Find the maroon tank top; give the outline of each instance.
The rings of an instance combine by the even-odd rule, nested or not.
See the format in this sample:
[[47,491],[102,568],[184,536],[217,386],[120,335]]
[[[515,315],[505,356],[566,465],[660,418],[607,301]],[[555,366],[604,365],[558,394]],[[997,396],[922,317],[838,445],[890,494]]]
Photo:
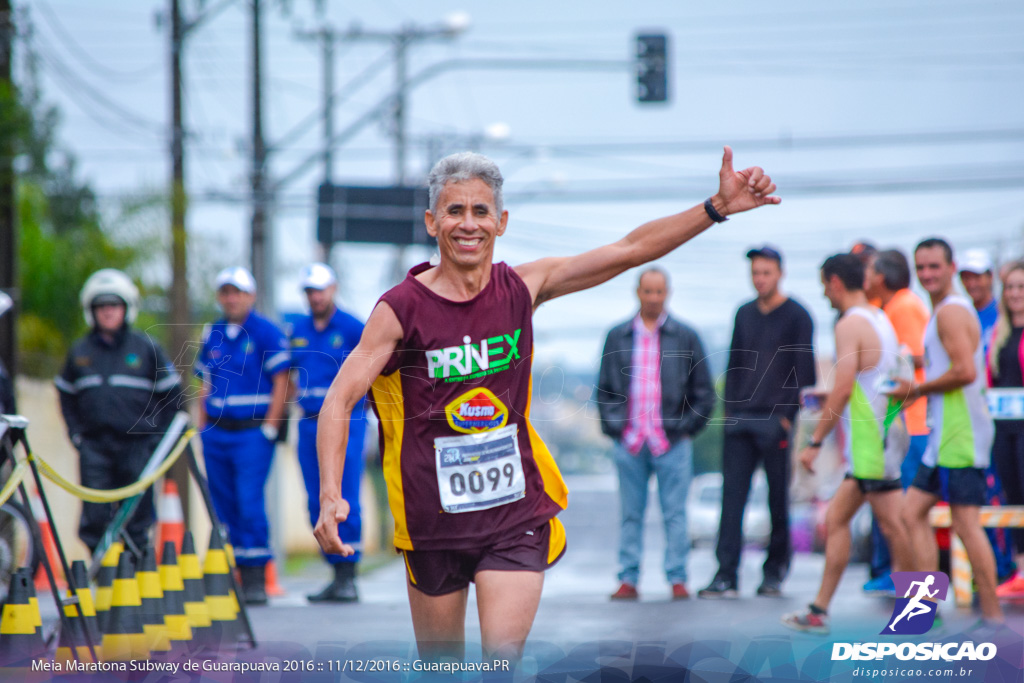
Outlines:
[[[432,267],[427,262],[412,268],[404,281],[380,297],[393,309],[403,329],[403,338],[369,393],[371,404],[380,421],[379,438],[390,507],[396,522],[395,545],[404,550],[465,549],[487,546],[497,535],[531,529],[554,517],[567,503],[567,490],[553,458],[529,422],[532,352],[532,298],[524,281],[504,262],[493,264],[489,282],[475,298],[461,302],[444,299],[414,277]],[[476,444],[496,438],[505,435],[504,441]]]

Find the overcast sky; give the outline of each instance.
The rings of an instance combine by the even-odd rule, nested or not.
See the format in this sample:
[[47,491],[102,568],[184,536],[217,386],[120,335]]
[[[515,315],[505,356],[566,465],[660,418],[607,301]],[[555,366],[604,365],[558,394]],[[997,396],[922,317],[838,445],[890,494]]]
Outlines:
[[[295,27],[315,28],[326,20],[340,30],[359,22],[365,29],[395,31],[405,24],[433,27],[457,10],[469,14],[471,28],[454,40],[417,43],[409,51],[410,75],[443,60],[567,59],[616,62],[602,69],[451,69],[410,91],[408,178],[422,179],[428,163],[428,139],[443,139],[448,151],[476,144],[503,167],[511,219],[496,258],[512,263],[577,252],[614,240],[645,220],[688,208],[716,191],[721,144],[734,145],[737,168],[759,163],[776,179],[783,204],[733,218],[662,260],[673,279],[672,310],[699,329],[712,349],[727,343],[735,307],[752,296],[744,253],[752,245],[771,241],[786,255],[786,289],[813,311],[821,348],[831,348],[831,314],[821,294],[817,269],[823,259],[862,238],[907,249],[926,235],[946,235],[958,250],[982,246],[1000,261],[1024,254],[1024,6],[1011,2],[734,2],[726,4],[666,2],[524,1],[500,3],[326,0],[323,20],[310,0],[265,1],[265,130],[271,144],[289,134],[288,143],[271,157],[272,178],[304,169],[282,192],[274,220],[278,307],[287,311],[302,307],[295,274],[314,254],[315,189],[324,172],[317,162],[298,167],[320,144],[321,61],[315,44],[295,40]],[[63,111],[60,139],[111,210],[125,197],[160,190],[168,183],[168,23],[154,20],[170,3],[144,0],[34,0],[29,11],[45,96]],[[249,73],[249,2],[237,0],[191,32],[186,43],[187,185],[196,200],[189,211],[189,230],[210,245],[204,267],[248,263]],[[538,362],[594,369],[605,329],[634,312],[634,272],[594,290],[546,304],[536,315]],[[378,104],[394,84],[388,45],[363,40],[337,46],[336,85],[360,78],[361,87],[346,89],[334,120],[339,131]],[[370,123],[335,154],[335,181],[387,184],[395,174],[388,120]],[[342,273],[345,305],[365,317],[386,285],[392,251],[371,245],[338,248],[331,263]],[[671,40],[671,103],[637,105],[630,61],[636,31],[663,28]],[[506,139],[487,141],[484,132],[498,123],[509,132]],[[428,255],[410,251],[409,265]],[[191,17],[199,4],[182,0]]]

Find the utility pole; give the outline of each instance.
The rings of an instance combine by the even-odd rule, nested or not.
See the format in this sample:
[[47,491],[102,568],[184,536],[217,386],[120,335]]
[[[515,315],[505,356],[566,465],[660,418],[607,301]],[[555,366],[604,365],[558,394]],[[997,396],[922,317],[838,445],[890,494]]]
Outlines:
[[[13,379],[17,370],[16,320],[19,304],[17,273],[17,257],[18,245],[15,215],[15,176],[13,168],[15,145],[12,133],[0,138],[0,290],[6,291],[14,301],[13,310],[0,318],[0,358]],[[10,0],[0,0],[0,97],[11,102],[16,101],[14,85],[12,81],[13,43],[15,29]]]
[[[170,47],[171,79],[171,129],[170,144],[172,173],[170,190],[171,218],[171,258],[172,274],[170,298],[170,344],[171,356],[185,377],[190,376],[193,360],[188,353],[191,330],[188,289],[184,134],[182,100],[183,83],[182,72],[182,60],[184,31],[180,4],[180,0],[171,0],[170,7],[171,35]],[[188,523],[191,514],[190,478],[186,459],[181,459],[172,466],[169,475],[178,487],[181,498],[183,517]]]
[[188,291],[186,214],[184,140],[182,100],[183,82],[182,75],[183,27],[179,0],[171,0],[171,136],[170,143],[171,149],[172,175],[170,192],[171,202],[171,235],[172,277],[170,302],[171,344],[172,356],[187,365],[192,360],[181,356],[187,346],[190,336],[190,317]]
[[[171,264],[172,276],[169,306],[170,338],[170,351],[176,365],[185,377],[191,376],[191,370],[194,360],[188,353],[192,327],[189,302],[187,261],[187,199],[185,183],[185,138],[183,108],[184,79],[183,74],[184,41],[191,31],[235,0],[224,0],[187,21],[182,15],[181,0],[170,0],[170,81],[171,119],[170,142],[171,168],[170,197],[171,221]],[[171,467],[170,475],[179,488],[185,521],[190,519],[189,473],[185,459],[181,459]],[[162,26],[162,20],[158,20],[158,26]]]
[[[298,37],[306,39],[315,38],[321,40],[324,63],[324,146],[325,182],[330,182],[333,140],[333,42],[338,41],[372,41],[389,43],[392,47],[394,63],[395,89],[392,112],[394,148],[394,185],[401,186],[406,183],[406,94],[408,90],[407,69],[407,55],[409,46],[414,42],[439,38],[452,39],[468,28],[469,20],[467,16],[460,14],[449,17],[444,24],[428,27],[407,24],[397,31],[367,31],[356,25],[344,32],[338,33],[327,27],[315,32],[300,33]],[[393,282],[399,282],[404,276],[404,247],[397,247],[392,262],[390,278]],[[324,254],[328,253],[330,246],[324,245]]]
[[253,205],[251,227],[251,257],[252,271],[257,283],[257,308],[265,315],[273,317],[273,271],[268,256],[271,250],[272,237],[267,228],[266,151],[262,127],[262,83],[261,60],[261,0],[252,0],[251,24],[252,40],[251,66],[252,90],[252,152],[251,191]]

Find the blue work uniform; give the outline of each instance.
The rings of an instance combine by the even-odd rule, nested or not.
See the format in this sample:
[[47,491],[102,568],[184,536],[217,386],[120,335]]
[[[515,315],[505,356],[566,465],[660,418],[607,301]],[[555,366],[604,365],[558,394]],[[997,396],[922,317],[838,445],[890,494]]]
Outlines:
[[270,321],[254,312],[240,325],[229,324],[226,320],[219,320],[206,328],[195,371],[208,387],[205,403],[207,426],[202,435],[203,449],[212,500],[220,520],[227,525],[237,564],[241,566],[263,566],[272,558],[269,543],[269,527],[265,508],[264,491],[274,452],[274,443],[266,438],[260,428],[271,404],[273,377],[289,369],[290,357],[287,339],[281,330]]
[[[307,492],[308,510],[311,524],[315,527],[320,515],[320,483],[316,444],[317,418],[328,390],[342,363],[359,342],[364,326],[358,319],[336,308],[328,324],[322,331],[315,328],[312,316],[304,316],[294,324],[291,333],[291,365],[297,390],[296,399],[304,415],[298,422],[298,456]],[[360,400],[351,415],[341,491],[342,496],[350,505],[350,512],[346,520],[338,525],[339,538],[345,543],[354,546],[357,551],[353,556],[324,555],[331,564],[359,561],[361,545],[361,532],[360,485],[363,469],[363,450],[366,427],[364,400]]]

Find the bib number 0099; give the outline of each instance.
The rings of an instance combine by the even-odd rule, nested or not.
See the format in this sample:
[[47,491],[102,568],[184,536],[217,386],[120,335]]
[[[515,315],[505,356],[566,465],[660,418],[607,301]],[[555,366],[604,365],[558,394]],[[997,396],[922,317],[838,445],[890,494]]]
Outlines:
[[513,502],[525,496],[525,479],[515,424],[503,428],[481,433],[435,439],[435,454],[439,490],[442,507],[445,512],[454,513],[483,510]]
[[515,467],[510,463],[505,463],[501,469],[494,467],[488,468],[484,474],[477,470],[473,470],[468,473],[468,477],[459,472],[453,473],[450,477],[450,491],[457,496],[465,495],[468,491],[475,494],[482,493],[489,482],[491,491],[496,491],[503,478],[507,480],[506,487],[511,488],[513,484],[515,475]]

